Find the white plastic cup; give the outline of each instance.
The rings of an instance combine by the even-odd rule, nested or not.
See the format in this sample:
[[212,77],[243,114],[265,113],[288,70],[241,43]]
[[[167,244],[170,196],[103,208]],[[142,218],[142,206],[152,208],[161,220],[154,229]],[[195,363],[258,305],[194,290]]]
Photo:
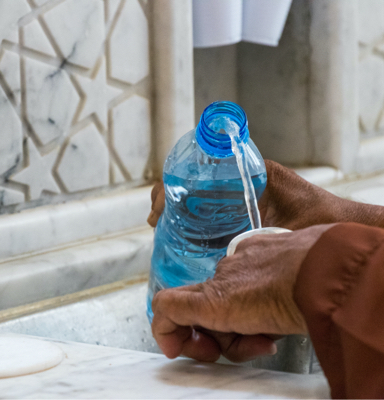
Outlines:
[[292,0],[243,0],[243,24],[242,39],[245,41],[272,46],[278,46],[279,41],[282,34],[289,11],[291,6]]
[[277,234],[281,233],[292,232],[292,231],[284,228],[274,227],[265,227],[267,228],[256,229],[249,231],[243,233],[239,235],[232,239],[228,246],[227,251],[227,256],[230,256],[234,254],[236,250],[238,244],[243,240],[251,237],[255,235],[266,234]]

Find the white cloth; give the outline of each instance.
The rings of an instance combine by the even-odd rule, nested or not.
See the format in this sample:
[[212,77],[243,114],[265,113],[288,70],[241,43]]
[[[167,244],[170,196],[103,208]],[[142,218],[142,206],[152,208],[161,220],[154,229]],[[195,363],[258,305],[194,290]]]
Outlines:
[[279,42],[289,11],[292,0],[193,0],[193,15],[194,47],[209,47],[227,45],[236,43],[242,40],[272,46],[277,46]]

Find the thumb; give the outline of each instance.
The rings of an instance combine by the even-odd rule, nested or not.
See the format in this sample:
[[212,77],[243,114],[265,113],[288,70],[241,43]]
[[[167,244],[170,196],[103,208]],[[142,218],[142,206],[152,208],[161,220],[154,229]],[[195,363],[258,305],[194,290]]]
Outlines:
[[[204,301],[204,294],[200,291],[201,284],[174,289],[168,289],[162,290],[155,295],[152,305],[154,316],[152,323],[152,333],[160,348],[168,357],[173,358],[181,354],[191,341],[196,342],[196,336],[192,328],[194,326],[202,326],[208,329],[212,329],[211,322],[213,320],[210,316]],[[206,348],[212,347],[214,340],[202,334],[197,336],[201,345]]]
[[154,297],[152,304],[153,312],[166,316],[176,324],[182,326],[186,326],[198,324],[205,321],[207,319],[205,315],[207,311],[202,309],[207,307],[204,301],[206,297],[204,291],[204,284],[199,284],[193,285],[161,290]]

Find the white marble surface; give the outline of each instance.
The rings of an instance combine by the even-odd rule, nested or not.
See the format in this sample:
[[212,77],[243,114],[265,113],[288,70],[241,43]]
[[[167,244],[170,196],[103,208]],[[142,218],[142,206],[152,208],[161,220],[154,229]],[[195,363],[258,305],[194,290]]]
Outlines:
[[7,85],[9,90],[12,94],[11,99],[11,103],[13,102],[16,106],[18,111],[21,100],[21,86],[20,63],[20,57],[16,54],[10,51],[4,51],[4,52],[0,60],[0,72],[3,77],[5,81],[5,85]]
[[57,157],[57,149],[43,157],[40,154],[32,140],[28,138],[27,143],[29,154],[29,166],[10,177],[10,180],[28,185],[29,189],[29,196],[31,200],[38,199],[44,190],[54,193],[60,193],[60,190],[52,175],[53,164],[54,164]]
[[[384,87],[383,71],[384,63],[384,54],[376,49],[383,43],[384,26],[383,21],[383,4],[378,0],[365,0],[337,2],[326,0],[311,3],[311,23],[310,36],[311,54],[310,58],[311,82],[310,86],[311,94],[311,127],[310,132],[315,142],[313,162],[334,166],[346,173],[370,173],[384,169],[383,149],[384,143],[376,144],[367,143],[366,138],[383,135],[383,120],[384,100],[382,94]],[[332,55],[324,58],[325,52]]]
[[72,84],[68,73],[62,69],[54,67],[32,59],[28,58],[25,63],[25,78],[28,89],[26,93],[26,108],[29,121],[36,134],[43,144],[47,144],[55,139],[61,139],[68,134],[71,123],[79,103],[79,96]]
[[0,86],[0,121],[3,121],[0,132],[0,174],[4,174],[9,175],[12,171],[15,165],[18,165],[22,157],[22,128],[21,123],[14,109],[8,100],[6,94]]
[[140,227],[146,225],[146,220],[149,214],[151,205],[150,193],[152,187],[144,187],[123,192],[111,194],[103,197],[92,198],[56,205],[47,206],[26,210],[16,214],[3,215],[0,219],[0,261],[6,259],[24,254],[45,251],[54,247],[91,238],[95,238],[103,235]]
[[384,174],[381,173],[367,178],[356,177],[355,179],[345,179],[339,182],[335,182],[332,184],[323,185],[324,188],[338,196],[356,201],[384,206]]
[[109,152],[104,140],[94,124],[90,124],[72,137],[64,151],[64,153],[57,170],[60,177],[66,188],[70,192],[75,192],[108,185],[109,181]]
[[62,349],[54,344],[49,342],[27,337],[17,337],[13,335],[0,335],[0,352],[1,356],[0,363],[0,378],[11,378],[40,372],[56,366],[64,359],[64,353]]
[[328,387],[322,375],[299,375],[273,372],[234,366],[200,363],[185,359],[169,360],[160,355],[59,341],[51,341],[60,347],[66,354],[64,361],[56,367],[40,373],[27,376],[0,380],[0,391],[3,398],[74,398],[152,398],[157,399],[206,398],[235,399],[246,398],[329,398]]
[[7,37],[11,31],[17,28],[17,23],[19,19],[30,11],[27,0],[23,0],[13,1],[11,7],[9,1],[5,0],[1,0],[0,3],[0,46],[3,40],[3,39]]
[[94,113],[98,118],[104,129],[108,129],[108,103],[119,95],[122,91],[114,87],[107,84],[107,77],[105,60],[103,57],[96,71],[96,76],[92,79],[80,76],[80,75],[75,78],[79,81],[81,87],[85,94],[86,98],[85,104],[79,117],[80,120]]
[[279,45],[275,50],[243,42],[233,49],[229,46],[207,52],[195,50],[195,80],[198,117],[203,108],[202,104],[227,96],[229,100],[237,101],[243,104],[249,118],[250,134],[264,157],[293,166],[308,165],[329,166],[346,173],[370,173],[384,169],[384,143],[366,143],[365,137],[384,136],[384,42],[383,3],[379,0],[336,1],[332,0],[307,2],[294,1]]
[[145,77],[149,74],[149,44],[148,21],[138,0],[130,0],[124,4],[120,17],[109,41],[109,45],[111,57],[111,77],[127,83],[135,84]]
[[150,120],[150,104],[148,100],[142,97],[134,95],[113,109],[114,125],[114,147],[123,164],[130,175],[132,179],[137,179],[142,176],[149,160],[150,150],[150,137],[151,133]]
[[5,206],[18,203],[24,201],[24,194],[21,192],[14,190],[8,188],[0,187],[0,206],[4,205]]
[[35,50],[44,54],[49,55],[55,57],[56,53],[38,20],[34,20],[23,28],[24,36],[24,45],[30,49]]
[[359,96],[360,118],[360,128],[363,134],[374,135],[383,131],[384,127],[384,99],[382,95],[384,88],[384,54],[381,49],[384,43],[383,37],[384,31],[384,3],[378,0],[362,1],[358,2],[358,35],[360,55],[359,60]]
[[342,172],[334,168],[328,167],[310,167],[308,168],[299,168],[293,169],[297,174],[311,183],[320,186],[342,180],[344,176]]
[[[132,102],[126,100],[137,94],[150,107],[152,88],[150,84],[149,23],[150,5],[144,1],[96,0],[0,0],[0,123],[2,127],[0,134],[0,185],[7,189],[6,201],[0,203],[0,213],[23,209],[28,207],[73,199],[80,193],[91,189],[95,194],[108,191],[111,185],[130,183],[130,187],[140,186],[153,175],[153,163],[148,163],[149,154],[153,154],[151,133],[152,125],[152,113],[146,111],[140,115],[146,119],[127,132],[130,121],[114,121],[114,107],[122,107],[125,112]],[[140,160],[136,162],[122,161],[117,153],[114,138],[124,136],[124,146],[128,146],[133,154],[140,153]],[[85,133],[91,124],[93,128],[92,134]],[[9,190],[17,191],[19,195],[10,195]],[[80,151],[74,152],[73,145],[78,146]],[[127,113],[136,112],[136,107]],[[22,149],[23,139],[27,143]],[[36,162],[37,159],[50,162]]]
[[134,283],[120,281],[118,290],[54,308],[37,312],[0,323],[0,334],[17,334],[30,335],[54,339],[78,342],[161,354],[161,352],[152,336],[151,329],[146,314],[146,306],[148,282]]
[[384,101],[384,58],[371,54],[362,59],[359,64],[359,99],[360,125],[364,132],[374,132],[380,128],[381,118],[381,113],[383,109]]
[[62,249],[0,263],[0,310],[6,309],[72,293],[122,280],[131,279],[137,275],[149,272],[150,258],[152,253],[153,229],[147,229],[98,239],[87,243],[68,246]]
[[384,30],[384,22],[383,18],[384,12],[384,3],[379,0],[360,1],[361,0],[357,2],[359,14],[358,17],[359,31],[358,29],[359,36],[359,40],[361,43],[368,44],[382,41],[382,38]]
[[[109,160],[108,181],[101,190],[97,181],[92,188],[94,193],[107,190],[110,185],[129,183],[130,187],[138,186],[154,175],[159,178],[167,153],[181,136],[194,127],[194,107],[192,33],[192,10],[190,0],[171,1],[117,0],[0,0],[0,98],[0,123],[4,137],[0,142],[0,185],[17,192],[19,196],[7,196],[7,201],[1,205],[1,212],[11,212],[32,206],[74,198],[79,192],[69,191],[57,171],[69,142],[90,124],[94,124],[107,146]],[[47,189],[41,191],[39,196],[40,177],[32,173],[28,144],[22,152],[22,139],[32,140],[41,157],[57,154],[52,170],[48,164],[44,176],[51,175],[61,192]],[[83,182],[72,184],[81,192],[88,187],[80,170],[76,175],[68,174]],[[7,181],[27,168],[23,181]],[[134,127],[122,113],[134,115]],[[149,51],[151,36],[154,40],[153,51]],[[92,154],[95,161],[98,154]],[[144,119],[139,120],[137,113]]]
[[38,6],[39,6],[43,5],[49,1],[51,0],[33,0],[34,3]]
[[105,38],[104,21],[104,5],[102,0],[67,0],[58,4],[58,6],[47,12],[43,17],[56,41],[64,58],[69,62],[88,68],[92,68],[101,52]]
[[119,0],[108,0],[107,4],[108,8],[107,15],[107,19],[108,23],[111,23],[115,17],[116,13],[118,9],[121,4],[121,1]]
[[155,114],[156,150],[156,173],[160,176],[164,162],[170,150],[183,135],[195,127],[194,114],[194,87],[193,64],[193,43],[192,4],[190,0],[171,1],[167,0],[152,1],[153,43],[154,78],[153,82],[156,93],[154,101]]

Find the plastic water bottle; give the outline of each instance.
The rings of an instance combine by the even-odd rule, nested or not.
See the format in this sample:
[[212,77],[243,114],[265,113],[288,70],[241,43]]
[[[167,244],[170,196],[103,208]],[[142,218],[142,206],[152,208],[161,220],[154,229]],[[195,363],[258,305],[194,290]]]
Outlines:
[[158,222],[155,232],[154,249],[152,257],[147,302],[147,314],[151,323],[153,317],[152,300],[155,293],[162,289],[199,283],[213,277],[217,264],[225,255],[228,244],[236,236],[252,228],[244,195],[244,187],[235,155],[232,151],[231,138],[225,131],[228,121],[235,123],[238,127],[238,139],[241,143],[246,159],[246,163],[258,200],[266,187],[267,176],[264,162],[256,146],[249,137],[247,118],[242,108],[234,103],[228,102],[214,102],[204,110],[197,128],[184,135],[170,152],[164,164],[163,177],[165,192],[165,209]]

